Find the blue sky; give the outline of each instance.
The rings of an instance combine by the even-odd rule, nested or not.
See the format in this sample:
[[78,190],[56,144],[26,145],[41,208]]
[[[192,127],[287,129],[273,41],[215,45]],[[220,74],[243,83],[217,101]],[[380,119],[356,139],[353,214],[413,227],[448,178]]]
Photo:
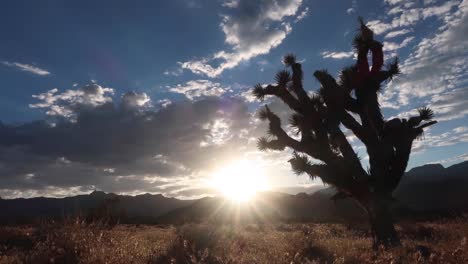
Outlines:
[[[280,58],[291,51],[303,62],[305,88],[313,91],[320,87],[311,74],[317,69],[326,69],[336,76],[341,68],[354,62],[351,43],[358,26],[357,17],[363,16],[383,44],[386,59],[399,56],[403,74],[384,87],[380,98],[386,118],[397,116],[406,117],[419,106],[431,106],[439,123],[426,132],[424,140],[415,142],[409,168],[432,162],[439,162],[446,166],[468,159],[468,107],[467,71],[468,53],[468,1],[407,1],[403,0],[357,1],[272,0],[268,1],[225,0],[123,1],[110,1],[4,1],[0,10],[0,84],[3,88],[0,98],[0,119],[3,124],[24,129],[33,134],[34,121],[42,120],[50,126],[79,123],[81,115],[111,103],[114,107],[162,115],[168,111],[181,112],[180,107],[200,108],[201,134],[192,137],[201,147],[214,146],[217,150],[203,151],[201,156],[208,160],[230,160],[251,155],[261,159],[275,186],[309,186],[308,178],[294,176],[286,165],[287,154],[257,154],[252,140],[262,127],[254,119],[254,111],[264,103],[253,100],[248,92],[257,83],[271,83],[276,72],[284,68]],[[140,172],[139,166],[152,167],[143,161],[150,150],[139,151],[134,160],[104,152],[102,162],[89,161],[67,148],[47,152],[54,147],[46,145],[40,150],[25,150],[7,143],[2,144],[2,156],[18,155],[14,161],[28,166],[0,169],[0,196],[61,195],[84,192],[94,188],[125,193],[158,192],[180,197],[203,194],[207,189],[200,182],[211,166],[192,165],[190,161],[179,159],[180,153],[167,153],[155,146],[151,154],[163,164],[172,166],[167,173]],[[64,180],[52,179],[60,162],[71,168],[60,167],[60,173],[73,169],[89,176],[89,182],[77,173],[75,178]],[[165,126],[176,129],[181,121],[165,118],[166,123],[157,124],[162,131]],[[204,107],[214,97],[223,100],[217,108]],[[133,165],[120,168],[113,166],[114,159]],[[129,188],[116,187],[118,181]],[[155,188],[145,187],[151,181]],[[109,137],[116,132],[109,128]],[[176,142],[188,140],[181,136]],[[365,156],[364,149],[356,149]],[[229,114],[217,116],[220,111]]]

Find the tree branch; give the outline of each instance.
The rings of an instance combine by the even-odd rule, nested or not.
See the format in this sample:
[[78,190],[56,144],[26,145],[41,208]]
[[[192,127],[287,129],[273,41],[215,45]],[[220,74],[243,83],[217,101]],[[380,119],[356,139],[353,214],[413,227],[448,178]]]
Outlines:
[[302,66],[301,64],[297,62],[296,57],[292,54],[287,54],[283,59],[284,64],[287,66],[291,67],[292,71],[292,89],[301,103],[305,106],[309,103],[310,99],[310,98],[304,89],[302,84],[303,76]]
[[292,79],[292,88],[294,92],[297,96],[300,102],[305,105],[305,104],[309,103],[310,99],[308,95],[305,91],[303,87],[302,80],[303,73],[302,71],[301,64],[299,63],[294,63],[291,67],[293,72]]
[[279,117],[269,110],[268,106],[265,106],[265,109],[260,112],[260,119],[269,119],[269,133],[277,138],[277,143],[291,148],[296,151],[301,152],[306,152],[305,146],[298,141],[292,138],[282,129],[281,125],[281,121]]
[[[282,129],[281,125],[281,121],[279,117],[269,110],[268,106],[265,106],[265,109],[260,112],[260,119],[269,119],[269,133],[277,138],[277,141],[270,141],[270,144],[273,144],[274,147],[285,146],[289,147],[295,151],[305,153],[316,159],[321,160],[325,162],[329,162],[337,158],[331,149],[328,143],[324,145],[325,142],[320,140],[321,139],[316,140],[309,137],[303,132],[301,141],[296,140],[292,138]],[[269,146],[266,143],[265,146]]]
[[351,112],[359,114],[360,108],[356,99],[352,98],[350,95],[346,95],[345,98],[345,109]]
[[361,179],[366,176],[367,176],[367,174],[363,168],[357,155],[341,130],[338,130],[340,131],[336,134],[335,139],[337,141],[340,151],[342,154],[347,167],[349,166],[350,172],[354,175],[356,179],[360,178]]
[[347,128],[351,130],[358,139],[366,145],[369,141],[368,135],[367,134],[363,127],[352,115],[347,112],[345,112],[342,116],[341,123]]
[[302,109],[300,104],[298,100],[292,95],[287,91],[285,87],[281,87],[278,85],[271,85],[271,84],[264,88],[260,85],[256,85],[254,89],[253,93],[258,99],[262,99],[266,95],[273,95],[278,97],[292,109],[298,112],[302,113]]

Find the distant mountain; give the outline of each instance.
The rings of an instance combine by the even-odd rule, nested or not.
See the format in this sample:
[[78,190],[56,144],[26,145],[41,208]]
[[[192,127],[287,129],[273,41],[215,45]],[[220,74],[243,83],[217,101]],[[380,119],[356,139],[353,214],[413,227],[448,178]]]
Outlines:
[[81,195],[63,198],[46,198],[42,197],[26,199],[0,199],[0,223],[7,223],[11,224],[18,223],[29,223],[43,219],[62,219],[68,217],[80,216],[85,218],[90,217],[101,217],[112,216],[117,216],[126,222],[132,222],[151,223],[158,217],[172,210],[189,205],[194,202],[191,200],[181,200],[173,198],[168,198],[159,194],[157,195],[146,194],[134,196],[126,196],[95,191],[88,195]]
[[301,193],[293,195],[275,192],[265,192],[257,194],[255,200],[250,203],[238,203],[230,201],[220,197],[207,197],[199,200],[188,206],[174,210],[163,216],[157,219],[157,223],[168,224],[180,224],[184,223],[209,221],[214,223],[219,222],[258,222],[306,221],[325,222],[358,219],[363,216],[355,204],[351,200],[338,203],[332,202],[326,190],[320,190],[312,194]]
[[[336,221],[363,220],[366,216],[359,206],[349,199],[335,201],[330,198],[337,192],[332,188],[326,188],[315,191],[311,194],[301,193],[294,195],[268,192],[259,194],[256,202],[251,205],[237,205],[220,198],[206,198],[199,200],[188,206],[174,210],[158,218],[158,222],[180,224],[179,223],[209,221],[218,222],[241,221]],[[396,200],[395,207],[395,213],[397,217],[424,217],[448,214],[468,210],[468,161],[445,168],[439,164],[430,164],[415,168],[407,172],[394,194]]]
[[[365,216],[360,208],[350,199],[339,200],[335,202],[331,198],[335,193],[333,188],[319,189],[306,189],[309,193],[304,192],[294,195],[277,192],[267,192],[259,193],[254,203],[247,203],[241,206],[219,197],[207,197],[196,200],[182,200],[156,195],[147,194],[134,196],[125,196],[96,191],[90,194],[63,198],[40,198],[4,200],[0,199],[0,223],[28,223],[41,219],[50,218],[59,219],[79,215],[86,217],[115,216],[123,223],[152,223],[175,224],[190,222],[211,221],[215,222],[248,221],[335,221],[363,219]],[[445,168],[439,164],[430,164],[412,169],[405,174],[400,185],[393,194],[397,202],[395,206],[397,215],[408,217],[457,212],[468,210],[468,161]]]
[[311,194],[315,192],[325,188],[323,185],[313,185],[309,186],[295,186],[283,187],[276,189],[276,191],[289,194],[293,194],[304,193]]
[[415,168],[407,172],[403,178],[399,186],[394,193],[395,198],[402,204],[404,204],[410,208],[419,211],[456,211],[468,209],[468,161],[467,161],[445,168],[439,164],[430,164]]

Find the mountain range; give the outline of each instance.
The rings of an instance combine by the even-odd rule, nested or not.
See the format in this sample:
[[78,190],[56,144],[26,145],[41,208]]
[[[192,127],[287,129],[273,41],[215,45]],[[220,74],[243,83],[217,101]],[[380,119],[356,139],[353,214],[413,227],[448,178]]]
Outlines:
[[[190,222],[213,221],[217,222],[240,221],[330,221],[359,220],[365,216],[360,208],[350,199],[335,201],[330,198],[336,193],[333,188],[324,188],[308,193],[290,194],[279,192],[264,192],[257,194],[254,202],[242,204],[235,203],[219,197],[209,197],[193,200],[183,200],[165,197],[160,194],[155,195],[147,194],[132,196],[120,195],[95,191],[89,194],[63,198],[46,198],[42,197],[25,199],[0,199],[0,223],[5,224],[29,223],[44,219],[63,219],[69,217],[81,216],[85,219],[98,219],[104,217],[116,218],[125,223],[143,223],[178,224]],[[406,173],[399,186],[394,192],[396,216],[408,217],[458,213],[468,210],[468,161],[445,168],[439,164],[430,164],[413,168]]]

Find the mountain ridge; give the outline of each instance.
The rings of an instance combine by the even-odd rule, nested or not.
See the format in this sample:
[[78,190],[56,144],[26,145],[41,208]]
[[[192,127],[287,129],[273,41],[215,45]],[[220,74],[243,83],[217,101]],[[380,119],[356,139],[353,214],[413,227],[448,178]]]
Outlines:
[[[0,199],[0,223],[6,224],[23,223],[28,223],[42,219],[60,219],[77,216],[92,216],[113,215],[128,223],[182,223],[181,219],[188,221],[201,221],[206,220],[208,214],[215,222],[233,218],[233,207],[222,198],[208,197],[192,200],[184,200],[166,197],[161,194],[120,195],[96,190],[89,194],[60,198],[43,197],[8,199]],[[467,175],[468,167],[467,161],[444,168],[441,164],[428,164],[409,170],[403,178],[401,183],[394,193],[397,204],[397,209],[412,213],[421,212],[463,211],[468,209],[468,179]],[[347,199],[336,202],[330,199],[334,192],[332,188],[308,188],[304,190],[314,190],[310,193],[301,192],[294,195],[280,192],[266,192],[258,194],[260,208],[252,208],[246,207],[246,220],[259,220],[258,213],[275,221],[305,220],[318,221],[332,221],[338,219],[354,219],[360,216],[357,206],[351,200]],[[227,211],[216,218],[211,214],[210,210]]]

